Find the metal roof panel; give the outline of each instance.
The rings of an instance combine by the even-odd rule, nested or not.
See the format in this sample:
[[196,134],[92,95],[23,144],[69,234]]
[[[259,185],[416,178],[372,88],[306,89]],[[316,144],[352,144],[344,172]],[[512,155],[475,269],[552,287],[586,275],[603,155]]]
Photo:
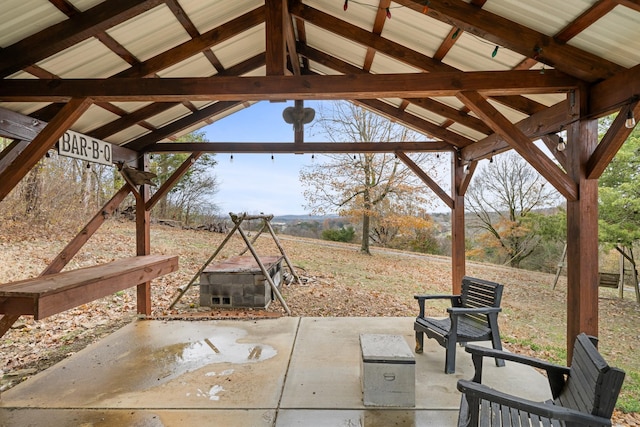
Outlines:
[[117,55],[110,50],[103,44],[95,38],[91,38],[81,42],[50,57],[38,63],[40,67],[48,71],[61,78],[106,78],[126,69],[130,66]]
[[307,44],[311,47],[327,53],[350,64],[361,68],[364,63],[367,51],[365,47],[335,34],[320,28],[311,24],[306,24]]
[[265,25],[261,24],[241,33],[236,36],[217,45],[212,50],[213,52],[225,68],[231,67],[243,61],[251,58],[266,51]]
[[0,5],[0,47],[4,48],[17,42],[48,27],[63,21],[68,18],[49,2],[43,1],[35,3],[22,0],[1,0]]
[[178,2],[197,29],[201,34],[240,16],[252,10],[264,5],[264,1],[256,0],[219,0],[213,1],[191,0],[178,0]]
[[189,35],[166,5],[160,5],[108,30],[107,33],[117,41],[140,61],[144,61],[191,39]]
[[174,78],[185,77],[208,77],[217,74],[217,71],[208,59],[202,54],[197,54],[187,59],[157,73],[160,77]]
[[571,45],[594,54],[625,67],[630,68],[640,64],[640,40],[637,29],[640,24],[640,13],[624,6],[617,6],[609,13],[601,18],[567,43]]

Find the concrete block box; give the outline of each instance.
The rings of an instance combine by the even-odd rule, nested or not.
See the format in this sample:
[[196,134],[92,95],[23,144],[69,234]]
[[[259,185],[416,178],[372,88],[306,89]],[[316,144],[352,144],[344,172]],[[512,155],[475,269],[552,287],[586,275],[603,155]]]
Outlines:
[[399,407],[415,407],[415,359],[412,351],[404,338],[398,335],[376,334],[360,334],[361,356],[361,380],[364,406]]
[[[200,306],[226,308],[236,307],[251,308],[267,308],[274,297],[271,287],[253,256],[249,255],[232,257],[226,260],[211,264],[204,269],[200,276]],[[279,288],[282,282],[282,256],[263,256],[259,258],[275,285]]]

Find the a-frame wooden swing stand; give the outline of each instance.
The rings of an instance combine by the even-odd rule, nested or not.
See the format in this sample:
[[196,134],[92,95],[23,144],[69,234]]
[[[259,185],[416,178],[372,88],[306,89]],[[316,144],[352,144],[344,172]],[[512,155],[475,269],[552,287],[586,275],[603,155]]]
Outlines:
[[[620,254],[619,261],[619,269],[618,273],[608,272],[599,272],[599,279],[598,286],[603,287],[618,289],[618,298],[624,299],[625,272],[630,271],[632,277],[631,281],[633,286],[637,303],[640,304],[640,284],[637,267],[632,249],[627,250],[622,246],[616,245],[615,248]],[[565,245],[561,259],[558,264],[553,286],[554,291],[562,271],[566,266],[566,256],[567,246]],[[631,270],[626,270],[626,262],[630,262]]]
[[[292,314],[278,289],[260,258],[253,245],[261,234],[267,229],[270,233],[276,245],[288,266],[291,273],[299,285],[301,281],[275,233],[270,222],[273,218],[273,215],[249,215],[246,213],[239,214],[229,213],[234,226],[214,252],[193,277],[186,287],[180,289],[180,292],[169,308],[173,308],[176,304],[193,284],[198,280],[200,276],[205,269],[220,252],[236,231],[240,234],[247,246],[239,255],[243,255],[248,249],[253,256],[274,293],[285,310],[288,315]],[[241,226],[244,221],[262,219],[262,227],[251,241]]]

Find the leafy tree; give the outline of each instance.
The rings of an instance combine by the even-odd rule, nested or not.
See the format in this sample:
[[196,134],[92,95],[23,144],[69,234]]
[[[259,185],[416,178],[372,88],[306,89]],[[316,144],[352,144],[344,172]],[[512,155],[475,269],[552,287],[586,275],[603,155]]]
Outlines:
[[527,162],[514,152],[510,152],[494,157],[493,163],[482,169],[474,179],[467,192],[467,208],[474,214],[478,221],[476,226],[482,231],[479,237],[483,253],[517,268],[523,260],[532,254],[541,241],[541,237],[537,230],[542,216],[535,211],[554,206],[558,196],[556,192]]
[[601,242],[612,244],[619,244],[629,248],[640,239],[640,164],[638,158],[640,151],[640,131],[637,127],[629,137],[603,173],[599,181],[599,235]]
[[[427,201],[424,197],[424,188],[412,172],[393,154],[377,154],[362,153],[354,155],[346,154],[332,154],[323,156],[325,160],[303,168],[300,173],[300,180],[306,188],[304,195],[313,213],[322,214],[329,212],[336,212],[342,216],[362,220],[362,234],[361,253],[370,254],[370,239],[373,231],[376,227],[375,221],[388,215],[390,206],[401,206],[409,200],[415,205],[426,205]],[[416,140],[420,138],[417,134],[378,115],[347,102],[336,102],[328,112],[321,111],[315,125],[320,127],[325,135],[333,142],[382,142]],[[413,160],[419,164],[424,163],[426,156],[418,156]]]
[[[215,167],[216,162],[213,155],[204,154],[195,162],[178,182],[158,204],[158,216],[162,218],[172,218],[189,224],[195,214],[202,215],[212,215],[217,209],[211,202],[211,198],[218,190],[218,185],[215,175],[211,174],[211,169]],[[185,154],[161,154],[154,156],[150,169],[156,173],[160,182],[164,182],[189,156]],[[201,142],[205,140],[205,132],[194,132],[179,138],[177,142]]]

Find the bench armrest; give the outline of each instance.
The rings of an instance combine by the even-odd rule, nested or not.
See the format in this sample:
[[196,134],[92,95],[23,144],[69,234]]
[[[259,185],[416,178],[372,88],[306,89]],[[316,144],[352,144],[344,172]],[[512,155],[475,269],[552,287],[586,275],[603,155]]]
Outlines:
[[566,380],[565,376],[569,375],[570,371],[569,367],[558,365],[536,358],[480,346],[469,344],[465,347],[465,351],[471,354],[475,370],[473,381],[477,383],[481,383],[483,362],[483,357],[497,358],[514,362],[541,369],[546,371],[553,399],[557,398],[565,384]]
[[[481,399],[492,402],[532,414],[551,419],[556,420],[568,421],[582,425],[599,426],[610,426],[612,420],[571,409],[547,403],[542,403],[529,400],[510,395],[472,381],[463,380],[459,380],[457,384],[458,390],[465,394],[467,398],[476,399]],[[478,407],[475,403],[465,410],[476,411]]]
[[447,308],[447,312],[453,315],[470,314],[483,314],[498,313],[503,310],[499,307],[478,307],[474,308],[462,307],[451,307]]
[[427,300],[446,299],[450,300],[452,306],[461,305],[461,295],[414,295],[414,299],[418,300],[419,308],[419,313],[418,317],[425,317],[425,301]]

